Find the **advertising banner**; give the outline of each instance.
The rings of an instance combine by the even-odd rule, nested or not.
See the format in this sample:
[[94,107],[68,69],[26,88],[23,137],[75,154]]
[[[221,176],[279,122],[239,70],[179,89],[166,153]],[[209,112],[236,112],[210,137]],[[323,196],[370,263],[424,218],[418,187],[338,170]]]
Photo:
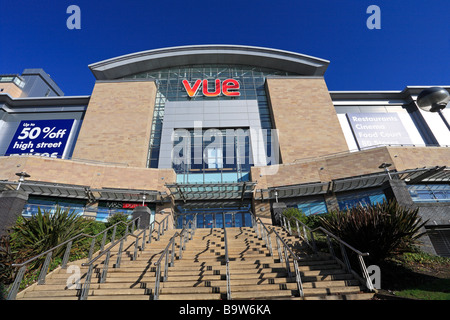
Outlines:
[[347,113],[347,117],[358,145],[361,148],[380,145],[407,145],[412,144],[411,140],[397,113]]
[[37,155],[57,158],[61,158],[64,152],[74,121],[73,119],[65,119],[61,120],[37,120],[21,121],[11,142],[7,150],[6,155]]

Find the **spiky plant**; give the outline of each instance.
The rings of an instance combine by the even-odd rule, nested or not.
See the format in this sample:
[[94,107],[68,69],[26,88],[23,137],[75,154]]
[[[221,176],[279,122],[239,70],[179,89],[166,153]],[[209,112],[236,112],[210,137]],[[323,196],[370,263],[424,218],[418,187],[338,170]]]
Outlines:
[[[42,211],[39,207],[37,214],[29,219],[23,219],[12,228],[11,238],[12,246],[18,251],[20,251],[19,256],[30,258],[37,255],[62,243],[80,233],[88,226],[89,221],[71,211],[70,208],[62,208],[57,206],[55,211],[46,210]],[[53,258],[60,257],[64,254],[65,246],[62,246],[53,253]],[[38,267],[41,261],[38,261],[33,267]]]
[[392,201],[388,202],[384,202],[370,205],[365,205],[361,204],[345,211],[334,211],[325,218],[321,218],[321,222],[323,227],[339,237],[344,241],[363,252],[370,252],[369,260],[373,263],[380,262],[388,257],[397,250],[408,247],[424,234],[420,229],[425,225],[418,213],[418,209],[409,209],[401,207],[396,201]]

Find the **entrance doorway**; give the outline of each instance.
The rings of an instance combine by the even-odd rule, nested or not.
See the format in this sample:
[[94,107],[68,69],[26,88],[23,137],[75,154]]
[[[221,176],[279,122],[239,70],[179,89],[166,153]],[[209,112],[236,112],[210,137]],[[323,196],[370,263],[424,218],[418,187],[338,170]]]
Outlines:
[[241,210],[226,210],[221,208],[219,209],[199,210],[196,212],[182,213],[178,215],[176,220],[177,228],[180,229],[190,220],[194,217],[195,213],[197,213],[197,228],[217,228],[230,227],[252,227],[252,222],[251,213],[249,209]]

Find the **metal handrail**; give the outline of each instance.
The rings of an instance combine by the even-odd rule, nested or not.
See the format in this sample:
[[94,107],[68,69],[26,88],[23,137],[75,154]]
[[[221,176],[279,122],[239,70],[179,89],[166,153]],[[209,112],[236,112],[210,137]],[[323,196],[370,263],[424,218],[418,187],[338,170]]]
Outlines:
[[[270,237],[270,234],[274,233],[276,238],[278,255],[281,262],[285,262],[288,275],[289,278],[293,276],[290,268],[289,256],[292,257],[297,286],[299,293],[300,297],[304,296],[303,288],[300,271],[299,272],[298,262],[300,259],[291,249],[288,244],[284,241],[275,229],[275,228],[268,229],[259,217],[257,220],[253,215],[252,217],[253,221],[253,225],[256,231],[258,236],[266,242],[266,246],[268,246],[271,256],[273,256],[273,250]],[[259,231],[257,226],[258,222],[261,228]],[[284,260],[283,257],[283,252],[284,254]]]
[[222,213],[223,217],[224,240],[225,248],[225,252],[226,272],[227,292],[227,300],[231,300],[232,299],[231,294],[230,272],[229,267],[229,259],[228,248],[227,233],[225,219],[225,213]]
[[[308,245],[312,248],[315,253],[317,253],[317,248],[313,233],[319,231],[326,235],[327,243],[329,251],[333,258],[340,264],[349,272],[353,274],[362,283],[367,287],[369,291],[373,291],[374,287],[369,275],[365,262],[363,257],[369,256],[369,252],[362,252],[358,250],[341,239],[329,231],[322,227],[318,227],[314,229],[311,229],[302,222],[295,217],[291,217],[296,223],[297,231],[300,238],[307,239],[306,230],[308,228],[312,243],[311,245],[307,240]],[[356,253],[361,270],[362,277],[356,272],[352,269],[345,247]],[[337,257],[334,251],[333,247],[331,243],[330,237],[336,240],[339,244],[340,249],[343,261]],[[282,217],[285,230],[292,234],[290,223],[290,221],[286,222],[287,218],[283,215]],[[302,237],[298,223],[300,223],[303,227],[304,234]]]
[[73,241],[83,236],[88,238],[92,238],[92,240],[88,256],[88,260],[92,258],[93,252],[95,246],[96,238],[102,234],[104,234],[102,240],[100,250],[103,250],[106,240],[107,232],[113,227],[112,241],[114,241],[117,225],[124,224],[128,227],[131,223],[134,229],[135,222],[138,221],[138,225],[141,218],[137,218],[128,222],[120,221],[95,235],[92,235],[81,233],[46,251],[27,260],[19,264],[12,264],[11,267],[20,267],[6,300],[15,300],[28,264],[36,260],[45,255],[47,256],[41,268],[38,279],[38,285],[42,285],[45,284],[45,279],[47,275],[53,252],[57,249],[67,244],[61,265],[62,270],[68,267],[67,266]]
[[[158,300],[159,296],[160,285],[161,279],[161,263],[163,258],[165,257],[163,282],[167,281],[168,274],[169,260],[169,249],[171,246],[171,259],[170,266],[174,266],[175,254],[175,241],[178,236],[180,237],[180,244],[179,242],[180,249],[178,259],[182,259],[182,251],[184,247],[187,240],[186,237],[186,233],[189,231],[189,240],[191,240],[197,226],[197,214],[195,214],[193,218],[186,223],[183,228],[180,232],[176,232],[171,238],[168,243],[158,260],[154,265],[156,266],[155,288],[153,296],[153,300]],[[187,229],[190,225],[190,230]]]
[[[138,217],[128,222],[120,221],[95,235],[92,235],[81,233],[50,249],[36,256],[31,258],[24,262],[19,264],[12,264],[12,267],[20,267],[6,300],[15,300],[28,264],[45,255],[46,255],[46,258],[40,272],[38,280],[38,285],[42,285],[45,284],[45,279],[48,271],[52,256],[54,250],[59,248],[67,244],[61,265],[61,269],[66,269],[72,247],[73,241],[81,237],[93,238],[92,239],[87,260],[90,261],[94,253],[94,250],[97,237],[103,234],[103,236],[99,250],[102,253],[106,242],[107,232],[111,229],[113,229],[110,242],[113,243],[115,239],[116,232],[118,224],[125,224],[127,227],[126,233],[128,233],[128,228],[131,224],[133,233],[135,226],[140,226],[140,217]],[[166,216],[161,222],[153,221],[149,226],[149,241],[150,243],[154,225],[156,222],[159,226],[158,230],[157,241],[168,227],[168,220],[169,216]],[[163,225],[163,228],[161,232],[161,225]]]
[[[315,252],[317,251],[313,230],[301,221],[295,217],[291,217],[294,218],[296,224],[297,234],[299,238],[303,239],[310,248]],[[285,230],[289,232],[290,235],[294,234],[292,232],[290,223],[287,223],[287,217],[283,215],[282,218],[283,226]],[[299,224],[301,224],[301,228],[300,229]],[[303,235],[302,233],[300,230],[303,230]],[[308,236],[309,233],[309,238]]]
[[[114,242],[106,249],[100,252],[97,257],[94,258],[87,262],[82,264],[82,266],[89,266],[87,274],[86,272],[86,277],[85,282],[82,288],[80,296],[80,300],[86,300],[88,296],[90,284],[94,267],[94,263],[101,257],[106,254],[106,258],[103,262],[103,268],[102,272],[100,276],[100,283],[104,283],[106,280],[109,264],[111,253],[111,249],[115,247],[119,242],[120,244],[119,249],[117,255],[116,263],[114,264],[114,268],[118,268],[120,267],[123,250],[124,243],[129,235],[136,238],[134,252],[132,257],[132,261],[135,261],[137,258],[137,253],[138,249],[141,251],[145,249],[145,244],[146,242],[150,243],[152,234],[154,230],[153,226],[157,222],[159,226],[158,231],[157,242],[160,238],[160,235],[165,233],[163,232],[167,230],[168,222],[168,215],[160,222],[154,221],[147,227],[137,234],[133,234],[134,230],[130,233],[127,228],[124,236],[120,239]],[[139,238],[143,233],[141,247],[139,247]],[[146,241],[146,236],[147,228],[149,231],[149,239],[150,240]],[[161,225],[163,225],[163,229],[162,234],[161,231]],[[140,220],[140,217],[136,218]]]

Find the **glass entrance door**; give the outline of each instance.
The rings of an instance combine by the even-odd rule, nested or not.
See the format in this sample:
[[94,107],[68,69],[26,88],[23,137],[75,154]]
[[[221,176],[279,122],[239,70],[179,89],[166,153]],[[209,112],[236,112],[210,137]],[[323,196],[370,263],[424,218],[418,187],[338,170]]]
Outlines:
[[225,227],[231,227],[235,226],[233,219],[234,214],[232,213],[225,213]]
[[[252,227],[251,217],[251,213],[247,212],[229,212],[225,213],[201,213],[197,214],[197,228],[224,228],[224,216],[225,218],[225,227]],[[194,216],[190,214],[188,215],[179,215],[177,218],[177,228],[180,229]]]

